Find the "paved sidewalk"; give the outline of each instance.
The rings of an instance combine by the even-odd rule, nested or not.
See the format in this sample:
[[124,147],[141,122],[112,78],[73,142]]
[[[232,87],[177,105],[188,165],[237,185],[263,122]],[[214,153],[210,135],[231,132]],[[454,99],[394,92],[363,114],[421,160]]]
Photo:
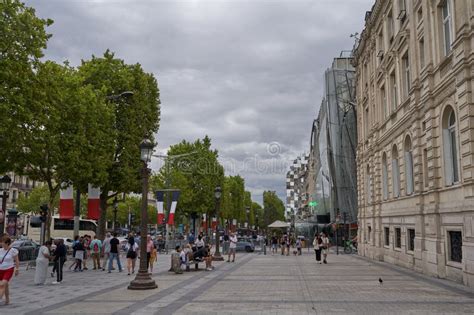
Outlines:
[[[0,306],[0,314],[165,314],[315,314],[348,313],[355,314],[394,313],[398,314],[467,313],[472,314],[474,309],[474,291],[455,283],[423,276],[406,269],[369,261],[354,255],[330,255],[327,265],[316,264],[313,255],[305,251],[303,256],[291,256],[251,254],[239,254],[235,263],[219,262],[213,272],[199,271],[177,275],[166,271],[169,267],[169,256],[163,254],[159,259],[159,270],[154,276],[159,289],[146,291],[132,291],[125,289],[130,279],[125,273],[108,275],[102,272],[67,273],[65,278],[70,280],[60,286],[49,285],[40,289],[31,285],[32,273],[14,280],[12,306]],[[384,281],[382,285],[377,282],[380,276]]]

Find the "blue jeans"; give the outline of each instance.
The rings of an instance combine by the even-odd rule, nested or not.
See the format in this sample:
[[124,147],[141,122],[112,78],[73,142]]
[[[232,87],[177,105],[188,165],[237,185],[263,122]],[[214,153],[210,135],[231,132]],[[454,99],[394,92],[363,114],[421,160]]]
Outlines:
[[110,272],[112,270],[112,266],[114,258],[117,260],[117,264],[120,272],[121,270],[122,272],[122,268],[119,255],[118,253],[110,253],[109,262],[108,271]]

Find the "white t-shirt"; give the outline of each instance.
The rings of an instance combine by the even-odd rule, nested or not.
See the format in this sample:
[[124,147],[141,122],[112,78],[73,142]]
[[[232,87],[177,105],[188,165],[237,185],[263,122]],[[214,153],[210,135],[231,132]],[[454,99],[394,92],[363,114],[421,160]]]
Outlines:
[[18,256],[18,250],[15,248],[11,248],[9,251],[4,249],[5,248],[0,248],[0,270],[7,270],[15,267],[15,262],[14,257]]
[[196,247],[201,248],[199,247],[204,247],[205,245],[204,241],[201,239],[200,241],[199,239],[195,241],[195,243]]
[[228,247],[232,248],[236,248],[237,246],[237,238],[236,236],[232,236],[228,239],[230,240],[230,246]]

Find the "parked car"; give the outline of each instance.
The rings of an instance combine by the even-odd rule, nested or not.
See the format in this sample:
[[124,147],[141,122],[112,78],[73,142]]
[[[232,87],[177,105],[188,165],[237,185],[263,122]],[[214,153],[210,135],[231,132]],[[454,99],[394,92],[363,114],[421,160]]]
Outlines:
[[240,251],[253,252],[255,249],[254,245],[250,242],[249,241],[239,240],[236,245],[236,251]]
[[19,252],[19,260],[22,261],[34,260],[37,256],[40,245],[31,240],[17,240],[12,243],[12,247],[18,250]]

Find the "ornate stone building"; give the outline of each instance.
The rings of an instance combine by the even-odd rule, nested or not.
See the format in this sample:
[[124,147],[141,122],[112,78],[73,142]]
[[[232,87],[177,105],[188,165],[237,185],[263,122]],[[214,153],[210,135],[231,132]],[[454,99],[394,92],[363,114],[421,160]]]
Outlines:
[[365,27],[354,53],[356,66],[358,123],[359,134],[357,156],[359,220],[359,253],[364,256],[408,267],[427,274],[455,280],[474,288],[474,108],[472,92],[474,85],[474,0],[377,0],[366,16]]

